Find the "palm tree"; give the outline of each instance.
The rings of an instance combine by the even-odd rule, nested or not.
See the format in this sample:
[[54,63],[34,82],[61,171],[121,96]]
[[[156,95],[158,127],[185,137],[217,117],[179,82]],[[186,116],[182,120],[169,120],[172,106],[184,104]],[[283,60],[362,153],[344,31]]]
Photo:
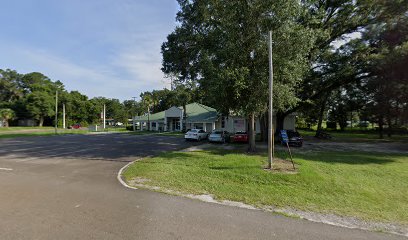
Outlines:
[[178,94],[178,99],[179,103],[183,106],[183,122],[182,131],[185,131],[186,129],[186,121],[187,119],[186,106],[189,102],[191,100],[191,96],[188,91],[189,90],[183,89]]
[[4,122],[5,127],[9,127],[9,120],[13,119],[15,116],[15,112],[11,109],[8,108],[4,109],[0,109],[0,118],[2,118]]
[[148,131],[150,131],[150,108],[153,102],[153,99],[151,94],[149,93],[150,94],[145,94],[142,96],[142,100],[144,104],[147,108],[148,116]]

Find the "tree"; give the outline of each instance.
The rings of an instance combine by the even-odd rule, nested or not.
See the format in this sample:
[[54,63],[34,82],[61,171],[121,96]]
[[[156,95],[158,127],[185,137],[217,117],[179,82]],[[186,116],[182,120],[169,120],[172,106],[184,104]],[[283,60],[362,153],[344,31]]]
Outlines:
[[142,93],[140,96],[142,100],[142,102],[145,107],[146,110],[147,108],[148,119],[147,126],[149,132],[150,130],[150,112],[151,106],[152,106],[154,102],[152,94],[149,92],[145,92],[147,93]]
[[250,120],[250,138],[249,151],[255,151],[255,136],[254,123],[256,114],[267,110],[268,88],[268,66],[267,35],[269,30],[273,28],[275,70],[276,74],[274,98],[276,110],[281,110],[294,106],[298,100],[293,89],[302,81],[303,75],[307,69],[306,60],[314,41],[314,32],[299,23],[299,18],[302,14],[302,8],[299,1],[266,1],[262,0],[244,1],[217,1],[213,0],[199,1],[191,1],[179,0],[180,10],[176,16],[180,24],[168,37],[162,47],[163,59],[163,72],[177,76],[178,81],[190,86],[198,86],[205,94],[206,101],[219,110],[222,114],[227,116],[232,112],[245,114]]
[[363,32],[372,25],[382,25],[390,19],[397,18],[407,12],[408,0],[394,1],[374,1],[370,0],[362,1],[347,0],[333,1],[327,1],[309,0],[307,1],[302,1],[306,13],[301,20],[303,25],[313,29],[317,32],[316,37],[316,41],[308,58],[309,72],[306,77],[296,89],[296,95],[301,101],[293,107],[286,110],[278,114],[278,125],[283,125],[283,121],[284,117],[291,113],[304,109],[309,109],[312,103],[324,99],[326,94],[351,84],[363,81],[371,77],[367,68],[369,64],[367,57],[370,53],[370,49],[366,47],[365,42],[357,39],[350,42],[346,41],[344,46],[336,50],[334,46],[339,44],[339,40],[347,39],[350,34]]
[[189,90],[182,86],[178,86],[175,91],[178,100],[178,104],[182,106],[183,108],[183,116],[182,123],[183,121],[182,131],[186,132],[187,122],[187,111],[186,106],[191,100],[191,95],[189,91]]
[[3,121],[5,125],[3,126],[8,127],[9,127],[9,120],[12,120],[15,116],[15,112],[11,109],[7,108],[5,109],[0,109],[0,117]]
[[376,25],[369,29],[363,37],[368,43],[372,51],[369,59],[371,64],[368,69],[372,76],[366,83],[369,100],[368,109],[377,121],[379,126],[380,138],[383,138],[383,125],[388,125],[388,133],[389,138],[392,134],[392,130],[393,126],[403,125],[403,115],[407,112],[408,100],[408,74],[406,68],[408,64],[408,17],[406,14],[401,16],[397,16],[383,25]]
[[0,70],[0,103],[6,104],[10,104],[14,101],[21,99],[23,97],[23,93],[19,87],[21,81],[22,75],[18,73],[15,71],[9,69],[5,70]]
[[51,116],[55,114],[54,110],[55,106],[55,99],[49,94],[45,92],[36,91],[27,95],[27,108],[30,113],[35,119],[39,120],[39,126],[42,127],[44,122],[45,117]]

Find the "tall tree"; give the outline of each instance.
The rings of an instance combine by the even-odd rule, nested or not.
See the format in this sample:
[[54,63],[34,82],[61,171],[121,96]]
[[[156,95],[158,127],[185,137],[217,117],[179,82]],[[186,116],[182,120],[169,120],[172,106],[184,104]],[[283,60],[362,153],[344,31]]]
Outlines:
[[369,108],[377,120],[380,131],[380,137],[383,138],[383,125],[388,125],[388,136],[391,136],[393,125],[398,125],[398,118],[402,118],[404,114],[408,111],[408,73],[406,69],[408,65],[408,14],[400,16],[396,16],[385,24],[381,25],[375,25],[366,32],[363,38],[368,42],[369,46],[372,50],[372,54],[369,56],[370,66],[368,70],[372,76],[367,82],[368,96],[370,97]]
[[148,131],[150,131],[150,114],[151,108],[154,102],[152,93],[148,92],[144,93],[143,92],[140,96],[142,100],[142,103],[147,111],[148,118],[147,127]]
[[[297,89],[297,95],[301,100],[298,104],[279,114],[278,120],[279,124],[283,124],[283,118],[287,115],[303,108],[309,108],[311,103],[322,100],[326,93],[334,91],[353,83],[360,82],[369,79],[373,73],[367,70],[369,63],[367,57],[370,53],[370,49],[366,47],[366,42],[357,40],[347,43],[347,39],[354,35],[355,36],[373,26],[386,24],[390,19],[394,19],[407,13],[408,5],[408,0],[384,1],[365,0],[361,1],[347,0],[332,1],[304,0],[302,3],[306,12],[301,22],[306,26],[311,28],[318,32],[315,44],[309,56],[309,73],[302,83]],[[336,50],[334,49],[346,41],[344,46]]]
[[[301,82],[307,66],[306,58],[314,42],[314,32],[299,23],[299,18],[303,13],[300,2],[294,0],[288,1],[257,0],[247,1],[218,1],[214,0],[198,1],[179,0],[180,10],[176,16],[180,24],[162,46],[163,60],[163,72],[177,76],[179,81],[191,86],[197,85],[204,92],[208,102],[227,116],[232,112],[245,114],[253,123],[257,114],[267,110],[268,68],[267,35],[269,30],[273,29],[274,44],[275,80],[276,86],[274,96],[277,110],[286,109],[296,104],[298,100],[293,89]],[[255,151],[255,134],[254,123],[250,125],[250,138],[249,151]]]

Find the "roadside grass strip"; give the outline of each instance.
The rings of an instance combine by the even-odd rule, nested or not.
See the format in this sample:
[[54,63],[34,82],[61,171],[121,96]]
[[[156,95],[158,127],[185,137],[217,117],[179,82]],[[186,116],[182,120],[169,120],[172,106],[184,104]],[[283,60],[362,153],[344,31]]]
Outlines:
[[[284,172],[270,172],[263,169],[266,165],[267,157],[266,153],[251,155],[235,150],[212,149],[203,151],[183,152],[172,152],[164,153],[156,157],[149,157],[128,166],[123,173],[123,177],[130,185],[136,181],[147,187],[164,192],[171,191],[197,195],[209,194],[217,200],[227,200],[239,202],[262,208],[269,206],[280,208],[289,208],[326,214],[334,214],[347,217],[354,217],[366,221],[378,221],[386,223],[394,223],[408,226],[408,155],[402,154],[387,154],[360,152],[345,152],[329,151],[297,153],[294,160],[298,169],[298,174],[288,174]],[[277,153],[283,158],[285,157],[283,153]]]
[[[56,135],[54,130],[53,129],[51,130],[45,130],[34,132],[18,132],[8,133],[7,131],[1,132],[0,133],[0,139],[5,138],[27,137],[40,136],[52,136]],[[59,129],[57,133],[57,135],[61,135],[78,134],[86,134],[90,132],[87,130],[67,130]]]

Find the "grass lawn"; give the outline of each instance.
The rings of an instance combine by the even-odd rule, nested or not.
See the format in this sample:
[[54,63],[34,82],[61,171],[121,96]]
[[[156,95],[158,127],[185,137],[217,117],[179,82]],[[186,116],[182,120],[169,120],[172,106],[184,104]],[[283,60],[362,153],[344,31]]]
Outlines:
[[[338,131],[324,131],[330,134],[333,138],[329,140],[332,141],[351,141],[355,142],[376,141],[408,141],[408,134],[397,134],[399,135],[394,134],[391,138],[387,137],[386,133],[384,134],[384,138],[382,139],[379,138],[379,134],[375,132],[363,132],[365,131],[360,132],[346,131],[342,132]],[[314,137],[315,135],[315,131],[301,130],[299,130],[299,133],[303,136]]]
[[147,158],[131,165],[124,173],[124,178],[128,181],[135,178],[150,179],[142,184],[188,193],[197,194],[212,194],[217,199],[238,201],[258,206],[272,205],[279,207],[290,207],[302,210],[326,213],[332,213],[345,216],[354,216],[361,219],[404,224],[408,224],[408,155],[368,153],[364,152],[322,152],[296,153],[295,161],[299,169],[299,174],[270,173],[262,169],[266,164],[266,154],[249,155],[236,151],[230,151],[208,150],[208,151],[164,153],[157,157]]
[[[37,128],[17,127],[12,127],[7,130],[3,130],[8,128],[1,128],[0,129],[0,139],[3,138],[28,137],[33,136],[46,136],[55,135],[55,131],[54,128],[50,127]],[[58,134],[84,134],[89,132],[88,130],[74,129],[58,129]],[[33,131],[28,131],[31,130]]]
[[5,132],[13,131],[30,130],[52,130],[55,128],[51,127],[16,127],[12,126],[14,127],[0,127],[0,133]]

